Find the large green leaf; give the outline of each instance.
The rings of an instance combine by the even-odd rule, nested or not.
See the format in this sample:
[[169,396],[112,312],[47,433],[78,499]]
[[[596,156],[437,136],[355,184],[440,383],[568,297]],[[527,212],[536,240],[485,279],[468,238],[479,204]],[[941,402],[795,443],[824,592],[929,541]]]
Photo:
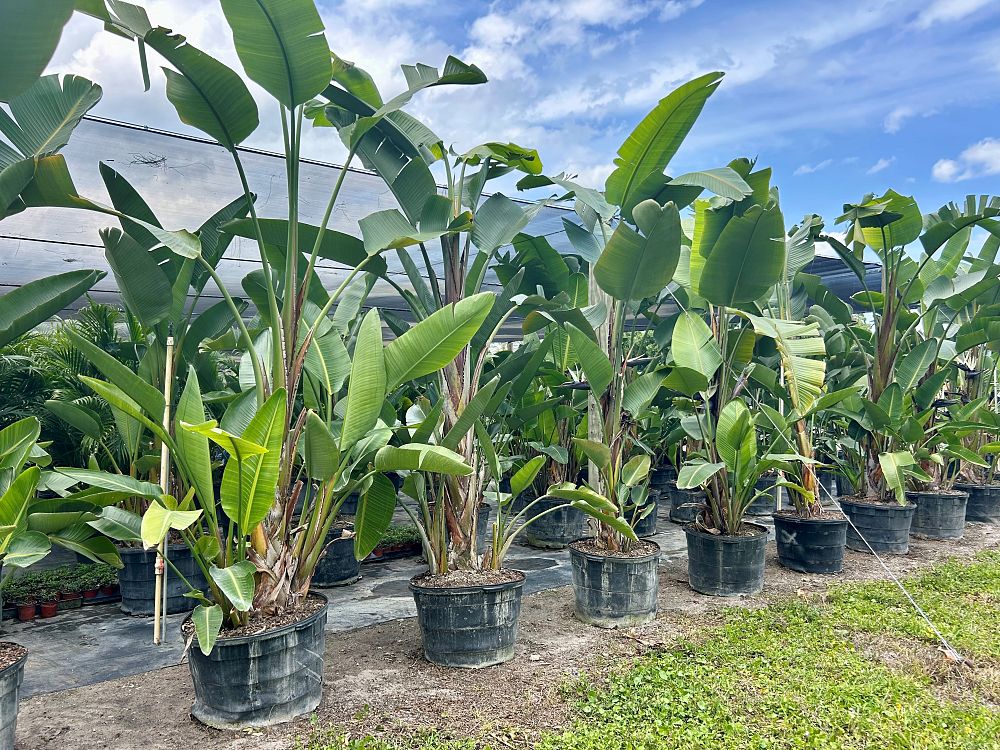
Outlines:
[[891,189],[882,196],[873,201],[878,204],[884,204],[884,213],[859,220],[865,242],[874,249],[879,250],[904,246],[914,241],[919,237],[923,224],[923,217],[913,197],[902,195]]
[[720,84],[723,74],[717,71],[699,77],[680,86],[660,101],[632,132],[619,149],[615,162],[616,170],[608,177],[605,188],[608,201],[621,207],[628,204],[643,181],[652,175],[663,172],[694,124],[708,98]]
[[216,604],[209,605],[199,604],[192,613],[192,618],[200,649],[206,657],[212,652],[222,626],[224,616],[222,608]]
[[725,468],[725,463],[710,463],[702,461],[692,461],[684,464],[678,473],[678,478],[676,484],[679,489],[695,489],[703,486],[716,474]]
[[593,339],[580,329],[570,323],[564,326],[571,340],[574,355],[582,369],[592,392],[599,397],[605,392],[612,381],[614,373],[612,365],[607,355]]
[[786,384],[793,406],[800,414],[808,411],[821,392],[824,384],[826,368],[824,339],[818,324],[767,318],[752,315],[748,315],[757,333],[773,339],[781,357]]
[[118,541],[129,542],[136,542],[141,541],[141,517],[132,512],[116,506],[112,505],[103,508],[96,520],[88,521],[88,525],[107,537]]
[[242,79],[232,70],[217,60],[188,43],[184,37],[161,27],[150,31],[144,35],[144,42],[156,50],[176,68],[178,72],[165,68],[167,98],[175,108],[181,121],[206,133],[230,150],[247,138],[257,127],[259,123],[256,103]]
[[248,535],[264,519],[275,502],[275,491],[277,484],[285,429],[286,393],[283,389],[277,389],[257,411],[241,437],[266,448],[267,452],[229,461],[224,472],[221,491],[221,504],[227,516],[238,524],[241,533]]
[[49,62],[61,37],[63,28],[74,11],[74,0],[5,0],[0,6],[0,101],[9,101],[27,89],[41,74]]
[[140,533],[145,548],[149,549],[158,545],[165,539],[170,529],[181,531],[185,530],[198,521],[202,514],[201,510],[184,511],[169,509],[159,502],[153,502],[143,515]]
[[730,166],[706,170],[683,174],[672,179],[668,184],[700,187],[711,191],[719,196],[733,200],[740,200],[752,194],[754,189]]
[[397,471],[401,470],[420,471],[450,475],[466,476],[472,473],[472,467],[465,463],[461,456],[441,446],[408,444],[399,447],[385,446],[378,450],[375,459],[375,468],[379,471]]
[[153,498],[159,497],[163,492],[159,485],[137,479],[127,475],[110,473],[102,471],[67,467],[58,469],[57,471],[79,483],[94,487],[117,492],[126,492],[132,495]]
[[255,579],[256,569],[253,563],[247,560],[242,560],[224,568],[220,568],[214,565],[210,567],[209,572],[212,579],[236,610],[246,612],[251,608],[255,589]]
[[360,497],[355,520],[354,552],[356,560],[362,560],[370,555],[381,540],[391,523],[396,506],[397,496],[395,485],[384,475],[376,474],[369,489]]
[[[158,423],[162,421],[165,405],[163,394],[156,388],[135,373],[124,364],[92,342],[71,329],[67,329],[66,334],[76,348],[80,350],[93,366],[97,368],[105,377],[145,411],[147,416]],[[89,380],[84,380],[89,384]]]
[[697,372],[704,376],[706,380],[711,380],[722,363],[721,350],[710,328],[700,316],[690,311],[686,311],[680,314],[672,332],[671,349],[674,361],[676,366]]
[[358,331],[348,390],[344,420],[341,436],[340,448],[342,452],[347,451],[375,427],[385,401],[387,384],[386,365],[388,358],[388,350],[382,348],[381,321],[377,309],[372,309],[364,317]]
[[24,528],[28,506],[34,496],[40,477],[40,471],[38,467],[31,467],[17,473],[16,477],[0,498],[0,528]]
[[897,362],[895,369],[895,380],[901,387],[903,391],[907,392],[916,387],[931,366],[937,360],[938,341],[932,340],[926,340],[916,345]]
[[231,28],[237,53],[248,76],[288,109],[306,102],[324,90],[332,78],[332,61],[321,18],[313,0],[221,0],[222,9]]
[[45,402],[45,407],[56,416],[87,436],[95,440],[100,439],[102,432],[99,416],[90,410],[73,402],[57,400],[50,400]]
[[481,418],[489,405],[500,381],[501,377],[497,376],[478,389],[475,395],[469,402],[458,416],[457,420],[441,441],[441,445],[451,450],[457,450],[460,442],[474,426],[475,422]]
[[[40,78],[27,90],[9,101],[10,115],[0,115],[0,131],[14,147],[21,157],[43,156],[55,153],[68,143],[71,133],[86,113],[100,100],[102,91],[99,86],[84,78],[69,74],[60,81],[59,76],[53,74]],[[0,166],[6,166],[17,158],[7,148],[0,148]]]
[[385,347],[385,363],[387,375],[387,388],[392,390],[402,383],[436,372],[452,361],[461,350],[467,346],[489,313],[496,296],[487,292],[474,295],[442,308],[418,323]]
[[735,399],[728,402],[721,411],[716,429],[716,445],[719,455],[730,472],[743,473],[757,458],[757,447],[754,421],[745,403],[740,399]]
[[539,455],[534,457],[528,461],[513,474],[510,480],[511,496],[516,497],[530,487],[538,473],[544,466],[547,459],[546,455]]
[[77,299],[105,276],[105,272],[94,270],[77,270],[38,279],[15,289],[0,297],[0,347],[5,346],[47,320]]
[[138,244],[132,237],[115,228],[101,230],[100,235],[105,248],[105,255],[112,269],[126,307],[144,325],[151,328],[170,315],[173,302],[171,284],[163,268],[152,253]]
[[784,271],[785,259],[784,225],[781,211],[776,203],[765,207],[754,205],[740,216],[731,219],[722,231],[704,262],[696,291],[703,298],[715,304],[729,306],[751,302],[766,294],[781,278]]
[[906,478],[916,465],[916,461],[912,454],[906,451],[898,451],[879,455],[879,463],[888,488],[893,491],[899,503],[905,503]]
[[503,245],[510,244],[516,235],[524,229],[541,206],[541,204],[526,206],[513,201],[502,194],[496,193],[486,200],[475,213],[472,234],[472,241],[475,246],[488,255]]
[[[324,233],[317,252],[317,257],[355,267],[368,257],[363,241],[351,235],[328,228]],[[265,243],[284,250],[287,246],[288,238],[288,221],[284,219],[259,219],[261,235]],[[257,235],[252,219],[242,219],[227,223],[223,227],[224,233],[256,240]],[[298,225],[299,249],[311,252],[319,232],[319,227],[301,222]],[[365,267],[367,271],[374,273],[384,273],[386,263],[381,258],[369,260]]]
[[9,542],[2,557],[3,564],[9,567],[20,568],[26,568],[46,557],[51,548],[51,542],[45,534],[35,531],[16,532],[9,538]]
[[333,477],[340,460],[340,452],[336,440],[326,423],[313,411],[309,411],[304,429],[304,457],[307,475],[315,480],[326,481]]
[[619,223],[594,268],[594,277],[600,287],[614,299],[627,301],[641,299],[660,293],[671,281],[679,259],[682,235],[679,214],[673,202],[661,207],[651,199],[640,203],[633,209],[633,217],[642,235],[623,223]]
[[[194,488],[202,507],[210,508],[209,515],[214,516],[215,500],[211,459],[208,438],[199,433],[184,429],[177,429],[174,436],[178,454],[186,470],[189,480]],[[178,402],[175,417],[178,423],[198,424],[205,421],[205,409],[196,372],[193,367],[190,367],[184,389]]]

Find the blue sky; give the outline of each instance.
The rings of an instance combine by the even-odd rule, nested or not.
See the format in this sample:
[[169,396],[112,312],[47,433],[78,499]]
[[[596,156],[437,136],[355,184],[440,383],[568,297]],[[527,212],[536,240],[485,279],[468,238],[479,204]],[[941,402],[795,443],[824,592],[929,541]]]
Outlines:
[[[372,72],[383,89],[391,94],[403,86],[398,64],[418,61],[439,65],[449,53],[480,65],[491,79],[485,87],[424,93],[411,108],[446,140],[463,149],[485,140],[509,140],[539,149],[547,172],[575,171],[585,183],[602,185],[621,140],[656,101],[684,80],[714,69],[728,74],[669,171],[673,174],[721,165],[740,155],[773,166],[788,224],[811,211],[833,220],[843,203],[890,187],[915,195],[925,213],[969,193],[1000,193],[1000,0],[659,0],[498,0],[492,3],[427,0],[351,0],[320,3],[332,49]],[[99,25],[87,19],[73,19],[51,69],[86,74],[106,87],[98,115],[183,131],[161,91],[144,94],[139,83],[133,47],[100,31]],[[155,0],[146,4],[154,21],[186,34],[193,42],[238,68],[227,28],[216,3],[203,0]],[[337,162],[344,150],[328,133],[312,134],[305,150],[309,156]],[[266,108],[252,144],[277,149],[281,140],[272,108]]]

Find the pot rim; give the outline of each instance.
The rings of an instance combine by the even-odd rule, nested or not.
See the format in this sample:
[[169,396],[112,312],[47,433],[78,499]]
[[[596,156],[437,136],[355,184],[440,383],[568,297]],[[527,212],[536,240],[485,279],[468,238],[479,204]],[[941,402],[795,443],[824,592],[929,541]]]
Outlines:
[[9,643],[20,646],[25,649],[25,653],[16,661],[0,671],[0,679],[20,669],[22,669],[30,653],[28,649],[21,644],[15,643],[11,641],[6,641]]
[[852,500],[842,497],[835,500],[841,508],[845,505],[866,507],[883,509],[889,512],[901,512],[917,508],[916,504],[912,502],[901,504],[897,502],[892,503],[872,502],[861,500]]
[[984,484],[958,482],[952,486],[956,487],[976,489],[1000,490],[1000,483]]
[[969,493],[961,490],[943,491],[915,491],[907,490],[905,494],[908,496],[912,495],[919,497],[939,497],[949,499],[957,499],[968,498]]
[[523,587],[526,580],[526,572],[516,569],[505,569],[515,572],[521,575],[519,580],[508,581],[500,583],[449,587],[440,587],[420,586],[414,582],[426,574],[426,570],[410,578],[408,585],[411,592],[416,591],[432,595],[439,595],[462,594],[478,592],[497,591]]
[[[133,555],[137,556],[141,554],[153,553],[155,556],[155,551],[150,549],[131,547],[118,547],[117,549],[120,555]],[[183,543],[176,543],[168,545],[168,551],[185,550],[189,550],[188,545]]]
[[[311,625],[314,621],[327,613],[329,606],[329,598],[320,591],[315,591],[310,588],[307,596],[314,596],[324,601],[324,606],[304,619],[293,622],[274,629],[255,634],[226,638],[220,633],[213,648],[212,653],[220,646],[243,645],[252,642],[257,642],[277,636],[284,635],[295,630],[302,629],[306,626]],[[192,619],[189,614],[181,623],[182,633],[184,625]],[[191,653],[197,651],[199,655],[209,658],[200,652],[200,648],[195,647],[191,649]]]
[[578,542],[587,541],[591,541],[595,537],[583,537],[574,540],[567,545],[571,555],[575,554],[590,559],[603,561],[607,560],[627,562],[646,562],[653,559],[659,560],[662,555],[662,549],[659,544],[648,539],[642,539],[641,541],[652,545],[656,547],[655,551],[645,555],[637,557],[626,557],[618,555],[604,555],[575,549],[572,545]]
[[789,514],[779,511],[772,515],[775,520],[779,519],[784,522],[804,524],[815,524],[820,525],[831,524],[848,524],[848,519],[843,513],[841,518],[822,518],[802,517],[796,514]]
[[762,524],[750,521],[744,520],[744,525],[755,527],[762,532],[751,536],[734,536],[730,535],[714,534],[694,528],[692,523],[686,524],[682,527],[687,535],[692,535],[714,539],[725,543],[736,544],[755,542],[763,537],[766,543],[769,531],[767,527]]

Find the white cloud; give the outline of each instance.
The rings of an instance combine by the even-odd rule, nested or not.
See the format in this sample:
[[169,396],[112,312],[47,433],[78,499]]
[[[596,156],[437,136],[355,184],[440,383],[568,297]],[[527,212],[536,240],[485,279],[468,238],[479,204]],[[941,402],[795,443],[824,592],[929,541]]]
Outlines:
[[705,0],[668,0],[661,8],[659,16],[661,20],[666,21],[672,20],[682,15],[689,10],[696,8],[703,4]]
[[883,122],[883,127],[886,133],[894,134],[902,128],[904,122],[916,114],[915,110],[911,107],[907,106],[898,106],[889,113],[885,118]]
[[828,167],[833,163],[833,159],[826,159],[815,164],[801,164],[794,172],[795,176],[810,174],[820,171]]
[[876,174],[886,169],[894,163],[897,158],[894,156],[889,158],[881,158],[866,171],[868,175]]
[[916,23],[918,28],[926,29],[940,22],[950,22],[960,20],[989,4],[993,0],[935,0],[917,16]]
[[957,182],[982,176],[1000,174],[1000,139],[992,138],[986,138],[964,149],[956,159],[940,159],[932,166],[932,177],[939,182]]

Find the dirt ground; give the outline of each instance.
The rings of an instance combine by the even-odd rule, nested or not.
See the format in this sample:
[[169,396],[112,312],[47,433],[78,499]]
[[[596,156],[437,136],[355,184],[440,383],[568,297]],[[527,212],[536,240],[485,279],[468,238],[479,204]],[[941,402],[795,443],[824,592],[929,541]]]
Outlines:
[[[412,618],[339,634],[327,634],[324,699],[315,716],[321,726],[333,725],[353,735],[411,736],[417,728],[435,728],[447,737],[480,736],[499,729],[510,747],[524,747],[536,734],[564,725],[569,709],[560,687],[607,662],[635,656],[712,622],[723,607],[735,605],[756,607],[786,596],[818,596],[833,582],[887,578],[872,556],[847,551],[844,575],[830,577],[795,573],[779,566],[771,543],[764,591],[759,596],[722,600],[693,593],[686,584],[686,557],[664,560],[660,570],[659,615],[653,624],[624,631],[604,631],[578,623],[572,615],[572,590],[567,586],[524,598],[516,657],[508,664],[477,671],[446,670],[423,661],[417,622]],[[17,750],[122,748],[169,749],[191,747],[236,750],[287,750],[310,731],[310,718],[266,730],[226,732],[206,728],[189,718],[192,690],[188,665],[182,665],[87,687],[33,697],[21,703],[17,731]],[[948,557],[969,558],[981,549],[1000,547],[1000,528],[972,523],[961,542],[912,541],[910,555],[887,559],[893,573],[904,574]],[[899,647],[898,653],[881,653],[888,660],[918,660],[922,657]],[[876,648],[870,643],[859,643],[860,648]]]

